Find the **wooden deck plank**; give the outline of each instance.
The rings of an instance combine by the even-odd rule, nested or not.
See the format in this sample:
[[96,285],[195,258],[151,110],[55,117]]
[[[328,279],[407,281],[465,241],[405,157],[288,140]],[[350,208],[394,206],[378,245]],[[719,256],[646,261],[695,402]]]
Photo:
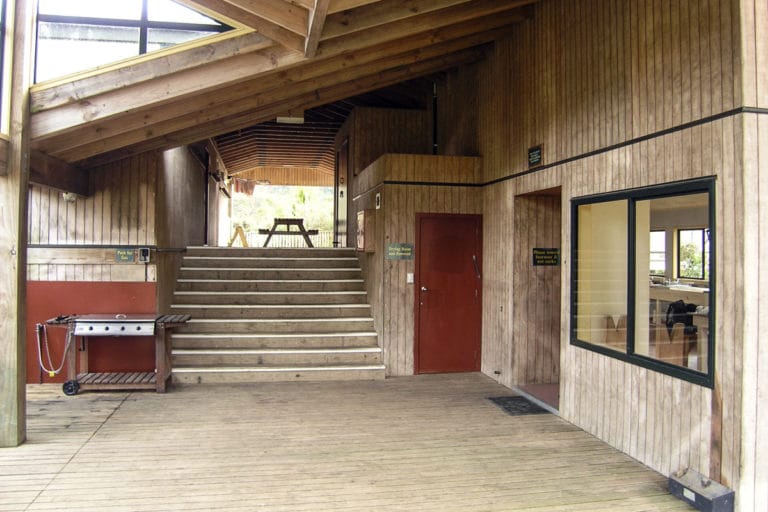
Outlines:
[[172,388],[170,393],[91,392],[65,398],[58,386],[30,386],[29,396],[29,442],[21,447],[0,451],[0,510],[101,510],[260,510],[301,512],[323,510],[545,510],[588,511],[691,510],[666,492],[665,478],[552,414],[511,417],[485,398],[513,393],[478,373],[399,378],[358,383],[302,382]]

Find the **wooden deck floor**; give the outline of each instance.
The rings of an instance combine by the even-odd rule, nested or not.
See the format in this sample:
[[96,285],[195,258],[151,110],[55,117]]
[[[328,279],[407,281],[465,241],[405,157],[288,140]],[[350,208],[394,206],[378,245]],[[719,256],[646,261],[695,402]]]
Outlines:
[[28,398],[29,442],[18,448],[0,449],[0,511],[137,511],[192,510],[283,511],[444,511],[459,510],[528,511],[613,511],[692,510],[666,492],[664,478],[552,414],[511,417],[485,398],[513,393],[480,374],[408,377],[361,383],[273,383],[247,386],[183,387],[164,395],[147,392],[84,393],[72,398],[61,395],[59,386],[30,386]]

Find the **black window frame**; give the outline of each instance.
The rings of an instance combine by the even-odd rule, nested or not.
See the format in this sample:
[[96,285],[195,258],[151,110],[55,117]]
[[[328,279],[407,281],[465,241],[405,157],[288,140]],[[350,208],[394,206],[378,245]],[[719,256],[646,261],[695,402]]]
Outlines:
[[[571,199],[571,242],[570,341],[571,345],[593,351],[616,359],[709,388],[714,388],[715,357],[716,293],[715,285],[716,281],[715,196],[715,177],[710,177],[580,197]],[[647,282],[648,276],[637,276],[636,267],[636,203],[640,201],[680,195],[700,194],[708,193],[708,217],[710,236],[709,301],[707,371],[703,372],[665,362],[661,360],[635,352],[636,300],[635,302],[637,282]],[[620,200],[627,200],[628,253],[627,270],[627,336],[626,351],[622,352],[609,347],[580,340],[577,335],[578,232],[578,206]]]
[[[147,54],[148,34],[151,29],[162,29],[210,32],[212,34],[222,33],[232,30],[234,28],[215,19],[216,24],[200,24],[180,22],[154,21],[148,19],[148,0],[142,0],[141,19],[108,18],[41,14],[38,5],[37,24],[43,22],[50,23],[73,24],[112,27],[139,28],[138,52],[136,56]],[[36,39],[35,51],[34,82],[37,83],[37,49],[38,45]]]

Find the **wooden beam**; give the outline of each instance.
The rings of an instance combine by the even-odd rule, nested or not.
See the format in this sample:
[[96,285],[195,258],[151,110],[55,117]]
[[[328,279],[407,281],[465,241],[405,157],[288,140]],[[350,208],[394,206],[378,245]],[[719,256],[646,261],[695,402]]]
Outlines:
[[89,172],[85,170],[39,151],[31,150],[30,167],[30,175],[29,182],[53,188],[65,192],[69,192],[85,197],[90,195],[89,184]]
[[315,7],[310,11],[308,26],[308,34],[306,40],[304,54],[309,58],[314,57],[324,28],[329,2],[331,0],[315,0]]
[[[380,59],[356,64],[342,56],[337,57],[346,66],[344,74],[338,72],[342,64],[333,62],[318,69],[318,73],[297,76],[281,74],[263,77],[256,83],[258,87],[252,90],[244,84],[237,90],[227,94],[218,94],[209,98],[205,106],[190,112],[189,105],[184,104],[170,105],[151,114],[139,113],[123,118],[120,125],[90,127],[88,131],[81,130],[77,139],[72,139],[76,146],[55,154],[66,161],[75,162],[97,154],[116,150],[127,145],[137,144],[153,138],[171,137],[174,132],[212,124],[216,129],[202,138],[232,131],[220,128],[230,116],[238,118],[243,111],[251,112],[295,95],[302,95],[322,87],[327,87],[341,83],[353,83],[358,79],[396,67],[413,66],[422,61],[491,41],[492,36],[485,32],[464,38],[424,47],[419,45],[395,56],[384,54]],[[149,115],[157,116],[156,120],[152,117],[152,126],[148,129],[143,125]],[[272,119],[281,112],[272,112]],[[135,127],[130,131],[126,131],[126,127]],[[260,122],[271,118],[263,118]]]
[[[143,108],[153,109],[179,99],[191,104],[188,100],[206,91],[213,91],[229,84],[235,84],[259,74],[305,60],[302,54],[274,45],[267,48],[235,56],[203,66],[187,69],[165,76],[161,79],[146,81],[114,89],[90,98],[80,98],[79,102],[70,102],[55,109],[36,113],[32,116],[31,129],[34,147],[50,154],[43,142],[55,135],[74,133],[75,139],[85,123],[92,124],[96,121],[138,111]],[[145,119],[145,125],[150,123]]]
[[[259,74],[249,80],[241,79],[231,86],[218,88],[178,101],[157,102],[144,109],[132,109],[120,101],[133,102],[135,98],[164,97],[164,91],[174,91],[176,87],[190,87],[189,83],[211,79],[206,75],[198,76],[203,71],[181,73],[182,77],[162,81],[163,91],[157,91],[153,83],[149,89],[142,84],[108,94],[109,101],[102,98],[89,114],[90,121],[86,127],[81,127],[82,115],[76,106],[63,107],[73,119],[63,124],[72,125],[79,114],[81,120],[70,128],[50,134],[51,127],[43,124],[58,124],[59,120],[52,117],[63,115],[60,111],[36,114],[33,118],[34,147],[71,163],[154,137],[161,137],[173,131],[174,121],[186,115],[190,116],[187,126],[199,125],[216,117],[221,118],[254,108],[253,104],[264,103],[263,93],[271,89],[279,89],[287,93],[298,83],[331,73],[340,81],[355,80],[353,71],[358,65],[411,51],[411,62],[434,55],[426,53],[421,49],[443,50],[448,53],[472,44],[481,44],[490,40],[486,33],[524,19],[516,11],[508,11],[400,39],[395,46],[387,39],[360,52],[345,52],[282,69],[274,68],[272,72]],[[97,118],[96,109],[102,108],[116,111],[113,116],[103,119]],[[228,103],[230,110],[219,110],[219,105]],[[442,47],[434,45],[434,41],[445,41]],[[176,122],[175,129],[183,129],[187,127]],[[452,40],[460,40],[456,45],[452,45]],[[120,136],[121,132],[127,135],[123,140]],[[243,102],[239,105],[232,100]]]
[[302,37],[303,38],[307,36],[309,10],[301,6],[293,4],[284,0],[230,0],[230,2],[247,11],[260,16]]
[[[351,10],[347,10],[328,15],[323,36],[324,40],[365,31],[371,28],[387,25],[388,29],[393,28],[390,24],[400,21],[408,21],[406,29],[412,31],[420,24],[431,24],[424,15],[441,11],[441,16],[446,15],[457,17],[457,21],[464,21],[480,16],[479,9],[495,11],[500,8],[506,10],[511,9],[535,2],[537,0],[508,0],[504,2],[478,2],[474,0],[410,0],[406,2],[399,0],[381,0]],[[445,11],[453,7],[453,11]],[[418,12],[418,16],[413,15]]]
[[[334,55],[343,52],[376,44],[384,40],[393,41],[413,35],[459,24],[471,23],[483,17],[513,13],[520,18],[530,16],[530,11],[521,8],[536,1],[532,0],[437,0],[443,8],[434,8],[418,14],[408,16],[404,10],[395,7],[403,2],[388,3],[392,0],[383,0],[394,12],[379,11],[378,2],[370,7],[376,14],[369,17],[361,17],[354,15],[355,11],[346,19],[339,20],[333,16],[326,20],[326,26],[316,56]],[[430,0],[420,0],[428,8]],[[442,34],[435,34],[436,38],[442,39]]]
[[[107,93],[88,98],[78,95],[81,103],[71,103],[51,111],[36,113],[32,118],[32,136],[35,148],[56,156],[58,149],[44,142],[48,138],[78,131],[80,127],[113,117],[117,125],[123,124],[118,118],[145,109],[148,117],[141,122],[145,126],[151,126],[153,116],[160,105],[181,99],[194,110],[198,107],[195,101],[187,101],[188,97],[203,98],[200,92],[211,91],[220,96],[215,90],[223,91],[228,87],[239,88],[249,78],[258,83],[265,73],[305,62],[304,56],[280,47],[274,47],[245,55],[239,55],[226,60],[168,75],[161,80],[150,80],[128,87],[117,88]],[[473,16],[498,17],[502,19],[521,19],[521,13],[508,8],[510,0],[478,0],[470,6],[463,5],[443,11],[431,12],[385,26],[369,29],[363,37],[353,31],[347,36],[321,42],[316,59],[345,55],[348,60],[357,59],[370,52],[369,47],[384,44],[384,50],[390,54],[401,51],[402,39],[417,36],[422,42],[418,45],[423,46],[454,37],[455,26],[460,27],[462,37],[469,30],[481,32],[488,23]],[[337,71],[342,71],[346,67],[343,62]],[[295,69],[285,70],[295,74]]]
[[304,42],[304,37],[289,30],[256,13],[224,0],[186,0],[185,4],[192,6],[197,5],[233,19],[253,29],[271,39],[275,42],[295,51],[303,52]]
[[81,164],[88,167],[101,165],[144,152],[176,146],[198,140],[216,134],[222,134],[233,130],[242,129],[273,119],[279,113],[291,108],[303,108],[307,109],[395,84],[414,77],[430,75],[436,72],[474,62],[484,57],[484,51],[478,48],[470,48],[451,55],[445,55],[426,61],[422,60],[409,65],[402,65],[386,70],[376,72],[369,76],[361,77],[354,81],[350,81],[312,90],[302,95],[291,95],[286,99],[257,109],[242,111],[225,119],[216,119],[182,130],[177,130],[162,137],[147,139],[142,142],[128,146],[122,146],[117,150],[107,153],[96,152],[94,157],[83,160]]
[[33,86],[31,92],[31,110],[34,114],[72,103],[77,104],[91,97],[107,93],[112,90],[133,86],[137,84],[201,66],[215,64],[227,59],[272,47],[275,42],[258,33],[252,32],[235,37],[195,47],[185,51],[105,71],[83,75],[63,83],[47,83]]
[[0,447],[16,446],[24,442],[26,435],[26,338],[25,333],[26,271],[27,201],[28,194],[29,106],[29,77],[31,76],[34,26],[34,2],[19,1],[8,3],[7,27],[13,27],[11,75],[10,122],[7,174],[0,179],[0,292],[0,361]]
[[379,0],[331,0],[329,8],[329,13],[334,13],[354,9],[364,5],[374,3]]

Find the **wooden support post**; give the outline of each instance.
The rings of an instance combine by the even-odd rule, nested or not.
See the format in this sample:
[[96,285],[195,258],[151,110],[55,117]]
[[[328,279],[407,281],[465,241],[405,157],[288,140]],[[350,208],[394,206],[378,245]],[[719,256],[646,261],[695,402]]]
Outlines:
[[17,446],[26,439],[25,344],[25,314],[27,188],[29,171],[29,95],[34,29],[33,20],[37,2],[33,0],[18,0],[9,3],[6,27],[13,30],[12,47],[10,115],[10,137],[8,149],[7,176],[0,177],[0,334],[0,430],[0,447]]

